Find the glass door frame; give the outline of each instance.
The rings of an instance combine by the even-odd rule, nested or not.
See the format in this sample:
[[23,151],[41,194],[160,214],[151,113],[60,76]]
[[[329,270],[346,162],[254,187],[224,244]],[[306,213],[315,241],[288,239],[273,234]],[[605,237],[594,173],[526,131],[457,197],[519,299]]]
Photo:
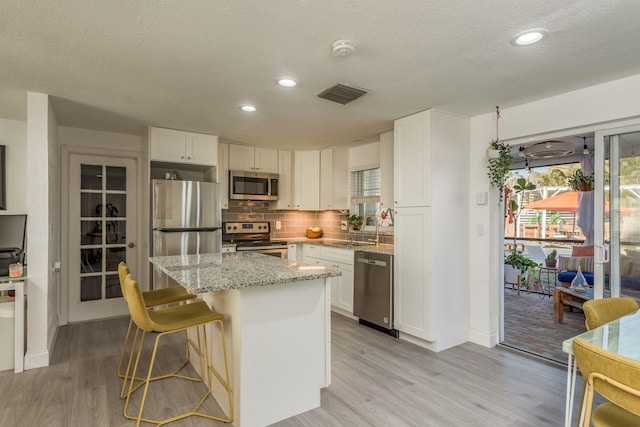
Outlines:
[[[620,158],[619,145],[619,135],[623,134],[640,132],[640,124],[608,129],[595,132],[594,148],[595,152],[594,221],[594,299],[604,298],[605,264],[610,263],[611,268],[609,276],[610,297],[619,297],[621,292],[620,273],[620,201],[619,162]],[[610,243],[605,242],[605,162],[607,158],[606,154],[609,154],[609,187]],[[605,150],[605,141],[608,137],[609,151]]]

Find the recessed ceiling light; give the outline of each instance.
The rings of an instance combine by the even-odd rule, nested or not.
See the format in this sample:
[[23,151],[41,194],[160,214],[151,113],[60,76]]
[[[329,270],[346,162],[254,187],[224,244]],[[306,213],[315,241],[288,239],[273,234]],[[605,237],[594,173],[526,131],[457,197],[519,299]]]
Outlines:
[[547,31],[543,29],[531,29],[517,34],[511,39],[510,43],[515,46],[525,46],[530,45],[536,43],[540,41],[547,35]]
[[246,112],[254,112],[256,111],[256,107],[252,105],[243,105],[239,108],[243,111]]
[[282,78],[278,80],[278,84],[281,86],[286,87],[294,87],[297,85],[296,81],[290,78]]

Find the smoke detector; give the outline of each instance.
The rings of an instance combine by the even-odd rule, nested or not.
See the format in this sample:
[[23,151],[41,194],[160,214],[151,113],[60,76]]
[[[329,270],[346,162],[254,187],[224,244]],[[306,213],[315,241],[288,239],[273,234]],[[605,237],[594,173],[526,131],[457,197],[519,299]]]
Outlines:
[[348,56],[354,53],[355,49],[355,43],[349,40],[335,40],[331,46],[333,55],[336,56],[342,56],[340,57]]

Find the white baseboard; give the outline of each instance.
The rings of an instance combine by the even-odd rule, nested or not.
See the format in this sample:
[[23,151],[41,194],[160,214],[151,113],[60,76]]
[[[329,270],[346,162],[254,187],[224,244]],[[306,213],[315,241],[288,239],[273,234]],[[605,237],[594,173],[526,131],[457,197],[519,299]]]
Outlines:
[[469,330],[469,341],[476,344],[489,348],[495,347],[497,345],[498,341],[497,333],[488,334],[480,332],[476,330]]
[[24,369],[26,370],[38,368],[45,367],[49,366],[49,362],[50,352],[46,351],[35,353],[31,353],[27,351],[25,358]]

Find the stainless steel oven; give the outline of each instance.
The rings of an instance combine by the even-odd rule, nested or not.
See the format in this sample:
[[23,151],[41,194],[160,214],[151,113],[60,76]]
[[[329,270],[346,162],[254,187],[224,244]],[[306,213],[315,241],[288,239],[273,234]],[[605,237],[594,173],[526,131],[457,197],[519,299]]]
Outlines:
[[288,254],[287,241],[275,241],[270,239],[270,226],[269,222],[229,222],[223,224],[223,242],[236,244],[236,252],[251,251],[280,258],[287,259]]

